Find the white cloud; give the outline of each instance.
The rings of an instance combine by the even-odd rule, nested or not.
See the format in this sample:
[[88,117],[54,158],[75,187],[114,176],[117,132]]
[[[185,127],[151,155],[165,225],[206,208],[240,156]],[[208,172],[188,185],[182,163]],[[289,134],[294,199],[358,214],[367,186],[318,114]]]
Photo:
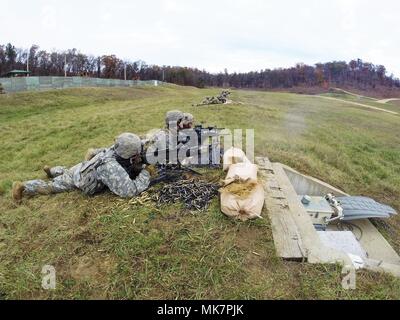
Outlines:
[[[35,43],[46,49],[56,48],[63,49],[75,47],[86,53],[99,54],[112,53],[131,60],[142,59],[148,63],[193,66],[212,71],[221,71],[226,68],[231,71],[240,71],[291,66],[298,62],[313,63],[334,60],[347,60],[361,58],[377,64],[384,64],[390,72],[400,76],[400,65],[398,61],[400,46],[398,15],[400,11],[400,2],[395,0],[368,1],[354,0],[333,0],[329,1],[307,0],[300,1],[292,0],[218,0],[155,0],[151,1],[133,0],[95,0],[77,1],[31,0],[22,6],[15,2],[6,1],[7,14],[0,22],[0,43],[10,42],[26,47]],[[37,23],[42,25],[42,33]]]

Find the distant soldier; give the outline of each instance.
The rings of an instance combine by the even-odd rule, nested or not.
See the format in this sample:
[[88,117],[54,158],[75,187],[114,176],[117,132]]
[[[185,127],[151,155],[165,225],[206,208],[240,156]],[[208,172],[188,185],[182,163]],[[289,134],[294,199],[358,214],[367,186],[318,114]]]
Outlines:
[[133,197],[145,191],[149,186],[151,177],[144,165],[135,179],[131,179],[129,172],[127,167],[135,162],[140,156],[142,145],[140,138],[134,134],[128,133],[124,133],[118,137],[112,147],[105,149],[98,149],[95,155],[88,161],[80,163],[69,169],[62,167],[56,167],[52,168],[46,167],[44,169],[51,181],[35,180],[23,182],[14,182],[12,192],[13,199],[18,202],[22,200],[23,196],[28,196],[66,192],[77,189],[88,195],[93,195],[107,188],[116,195],[125,198]]
[[229,95],[232,94],[227,90],[223,90],[225,91],[222,91],[220,95],[216,98],[218,99],[220,103],[224,104],[227,103]]
[[223,90],[218,96],[207,97],[201,102],[203,103],[196,105],[198,106],[211,105],[222,104],[226,104],[228,101],[228,97],[230,96],[231,92],[227,90]]

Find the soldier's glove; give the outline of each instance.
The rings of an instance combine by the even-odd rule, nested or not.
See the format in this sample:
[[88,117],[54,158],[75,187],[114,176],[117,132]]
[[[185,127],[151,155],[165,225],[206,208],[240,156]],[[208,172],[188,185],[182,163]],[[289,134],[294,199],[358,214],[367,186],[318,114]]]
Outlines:
[[85,157],[85,161],[89,161],[96,155],[95,150],[96,149],[91,148],[87,150]]
[[149,172],[150,175],[153,179],[158,177],[159,175],[158,169],[153,165],[148,165],[150,166],[146,166],[145,170]]

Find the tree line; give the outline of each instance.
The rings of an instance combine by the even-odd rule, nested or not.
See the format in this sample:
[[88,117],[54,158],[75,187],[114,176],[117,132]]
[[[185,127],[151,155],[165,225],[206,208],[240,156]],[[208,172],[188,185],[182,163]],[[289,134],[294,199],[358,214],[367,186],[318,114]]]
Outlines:
[[259,71],[242,73],[230,73],[226,70],[220,73],[211,73],[201,69],[175,66],[165,66],[149,65],[142,61],[124,61],[113,55],[96,56],[83,54],[76,49],[71,49],[60,52],[41,50],[38,45],[33,45],[28,49],[18,48],[10,44],[0,45],[0,76],[14,69],[26,70],[28,65],[32,76],[82,76],[119,79],[138,80],[159,80],[181,85],[200,87],[210,86],[261,89],[272,89],[300,87],[313,87],[348,86],[364,90],[374,89],[377,87],[400,88],[400,80],[387,72],[386,68],[382,65],[376,65],[356,59],[349,62],[339,61],[324,63],[318,63],[312,66],[300,63],[293,67],[289,68],[267,69]]

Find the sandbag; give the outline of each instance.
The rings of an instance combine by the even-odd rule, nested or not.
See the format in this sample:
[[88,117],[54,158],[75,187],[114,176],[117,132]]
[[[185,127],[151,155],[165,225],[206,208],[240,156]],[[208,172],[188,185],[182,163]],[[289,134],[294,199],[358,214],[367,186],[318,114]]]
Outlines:
[[252,182],[257,182],[258,167],[256,165],[249,162],[244,162],[246,163],[242,163],[234,164],[230,165],[228,173],[225,180],[225,185],[227,185],[233,182],[233,181]]
[[241,149],[232,147],[225,152],[223,158],[223,171],[227,171],[232,164],[243,163],[251,163],[249,159],[247,158],[245,154]]
[[220,190],[221,200],[221,210],[226,216],[230,217],[244,221],[251,219],[261,218],[261,215],[264,204],[265,198],[264,189],[261,183],[253,183],[252,190],[245,194],[244,196],[240,194],[236,194],[229,191],[229,186],[225,187]]
[[258,182],[257,174],[258,172],[258,167],[249,161],[243,163],[231,164],[225,181],[225,188],[220,189],[221,203],[221,211],[228,216],[244,221],[251,219],[260,218],[264,204],[265,198],[264,189],[261,183]]

